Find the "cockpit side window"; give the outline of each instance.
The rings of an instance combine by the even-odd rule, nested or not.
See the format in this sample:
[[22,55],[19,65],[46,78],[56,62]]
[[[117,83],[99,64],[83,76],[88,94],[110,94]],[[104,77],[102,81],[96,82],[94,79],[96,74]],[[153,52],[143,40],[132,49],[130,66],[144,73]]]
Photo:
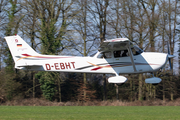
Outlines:
[[121,57],[125,57],[130,56],[128,54],[128,50],[117,50],[119,51],[114,51],[114,58]]
[[107,51],[109,52],[102,52],[96,57],[99,58],[112,58],[111,51]]

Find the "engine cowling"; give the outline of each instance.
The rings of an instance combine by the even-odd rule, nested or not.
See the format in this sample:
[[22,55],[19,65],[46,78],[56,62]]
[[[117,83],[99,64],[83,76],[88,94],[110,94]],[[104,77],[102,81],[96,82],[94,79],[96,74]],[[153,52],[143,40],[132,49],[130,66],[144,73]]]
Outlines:
[[111,83],[125,83],[127,80],[127,78],[123,76],[114,76],[116,77],[112,77],[108,78],[108,82]]
[[153,78],[149,78],[145,79],[145,82],[148,83],[153,84],[157,84],[161,82],[161,79],[157,77],[151,77]]

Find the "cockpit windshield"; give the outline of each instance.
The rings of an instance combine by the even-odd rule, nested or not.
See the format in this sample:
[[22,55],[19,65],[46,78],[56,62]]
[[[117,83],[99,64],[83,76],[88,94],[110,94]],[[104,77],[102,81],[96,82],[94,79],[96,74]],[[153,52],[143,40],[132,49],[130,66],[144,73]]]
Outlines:
[[131,49],[133,54],[134,55],[138,55],[142,53],[143,51],[143,50],[136,46],[135,46]]

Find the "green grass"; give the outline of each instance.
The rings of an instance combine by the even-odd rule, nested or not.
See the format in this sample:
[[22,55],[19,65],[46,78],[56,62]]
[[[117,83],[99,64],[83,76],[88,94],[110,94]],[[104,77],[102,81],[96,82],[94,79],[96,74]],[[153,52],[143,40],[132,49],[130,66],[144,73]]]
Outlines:
[[39,119],[45,120],[43,119],[50,120],[156,120],[179,120],[180,118],[180,106],[0,106],[0,120],[8,120],[12,119],[25,120],[41,120]]

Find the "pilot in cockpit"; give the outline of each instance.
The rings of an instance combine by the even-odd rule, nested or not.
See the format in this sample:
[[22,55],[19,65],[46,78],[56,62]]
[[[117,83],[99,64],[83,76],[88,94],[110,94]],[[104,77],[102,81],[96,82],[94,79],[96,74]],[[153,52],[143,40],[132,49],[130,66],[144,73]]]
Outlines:
[[116,58],[117,57],[121,57],[121,51],[114,51],[114,57]]
[[122,57],[129,56],[127,55],[128,51],[129,50],[124,50],[123,55],[122,53]]

